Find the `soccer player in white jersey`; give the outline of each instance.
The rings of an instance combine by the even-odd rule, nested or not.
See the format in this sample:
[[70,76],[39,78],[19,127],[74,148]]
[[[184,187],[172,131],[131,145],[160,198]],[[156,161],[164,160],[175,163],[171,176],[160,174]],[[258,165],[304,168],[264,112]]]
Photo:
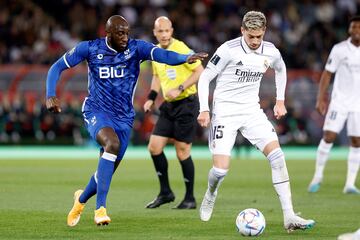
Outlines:
[[209,147],[212,154],[213,164],[208,176],[208,188],[203,199],[200,209],[200,217],[202,221],[210,221],[219,187],[229,169],[231,152],[238,131],[262,152],[268,159],[271,166],[273,184],[281,203],[284,220],[284,226],[289,232],[298,229],[308,229],[314,226],[315,220],[306,220],[296,215],[293,209],[289,179],[284,154],[280,147],[277,135],[273,127],[260,107],[258,94],[261,80],[269,66],[275,70],[276,93],[277,98],[273,113],[278,120],[287,113],[284,103],[286,80],[286,67],[279,51],[272,43],[263,41],[266,28],[266,18],[262,12],[251,11],[246,13],[243,19],[241,30],[242,36],[226,42],[219,47],[200,76],[198,89],[200,104],[200,113],[197,120],[202,127],[207,127],[210,122],[210,117],[208,99],[210,81],[216,78],[216,87],[214,91],[212,115],[209,138]]
[[[308,192],[318,192],[323,178],[323,173],[329,154],[337,135],[343,127],[345,122],[347,122],[347,133],[350,139],[350,148],[348,156],[347,173],[347,178],[343,192],[347,194],[360,194],[360,190],[355,185],[356,177],[359,169],[360,161],[360,65],[360,16],[351,18],[348,30],[350,37],[346,40],[334,45],[328,58],[325,68],[321,76],[319,90],[317,98],[316,108],[322,116],[327,112],[323,128],[323,136],[317,150],[315,174],[308,188]],[[327,103],[327,92],[331,78],[334,73],[336,73],[329,107]]]

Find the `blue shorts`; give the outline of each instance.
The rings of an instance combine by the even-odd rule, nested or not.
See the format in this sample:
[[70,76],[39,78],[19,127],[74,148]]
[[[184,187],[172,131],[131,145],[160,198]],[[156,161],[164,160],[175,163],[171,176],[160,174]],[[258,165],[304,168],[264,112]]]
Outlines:
[[120,143],[120,147],[118,155],[116,160],[121,160],[123,157],[127,148],[129,140],[132,127],[129,123],[125,123],[121,121],[117,121],[113,120],[114,118],[103,112],[98,112],[84,111],[83,114],[85,125],[88,131],[92,138],[96,141],[96,137],[98,133],[101,129],[105,127],[109,127],[113,129],[116,133],[119,139]]

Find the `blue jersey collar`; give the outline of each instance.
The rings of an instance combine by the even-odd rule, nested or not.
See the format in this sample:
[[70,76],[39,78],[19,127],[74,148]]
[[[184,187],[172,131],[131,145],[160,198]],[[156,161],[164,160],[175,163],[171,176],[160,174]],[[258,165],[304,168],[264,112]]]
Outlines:
[[108,45],[107,37],[106,35],[105,40],[106,46],[111,50],[116,53],[118,52],[116,50],[112,48]]

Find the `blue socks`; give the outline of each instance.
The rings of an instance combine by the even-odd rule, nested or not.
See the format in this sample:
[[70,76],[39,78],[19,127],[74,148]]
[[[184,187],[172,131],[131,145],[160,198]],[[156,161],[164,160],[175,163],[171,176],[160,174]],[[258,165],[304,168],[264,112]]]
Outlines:
[[99,161],[97,172],[97,192],[96,209],[98,209],[102,206],[106,208],[106,200],[110,185],[114,169],[115,159],[116,161],[117,156],[113,154],[105,152],[104,152],[102,156]]
[[91,178],[83,193],[81,195],[79,199],[79,202],[82,203],[86,203],[88,199],[89,199],[96,194],[97,190],[97,184],[95,179],[97,174],[97,172],[95,172],[93,176]]

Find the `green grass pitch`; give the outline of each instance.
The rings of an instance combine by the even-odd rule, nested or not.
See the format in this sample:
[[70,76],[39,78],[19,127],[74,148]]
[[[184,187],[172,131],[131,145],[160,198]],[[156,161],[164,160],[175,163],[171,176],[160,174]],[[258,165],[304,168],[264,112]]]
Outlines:
[[[85,186],[90,176],[97,168],[97,160],[65,160],[6,160],[0,161],[0,239],[121,239],[145,239],[149,240],[174,239],[198,240],[203,239],[244,239],[235,229],[235,218],[242,209],[251,207],[261,210],[267,221],[266,229],[260,238],[265,239],[335,239],[338,234],[355,230],[360,227],[360,196],[342,195],[342,189],[345,181],[346,161],[330,160],[327,165],[324,182],[318,194],[308,194],[306,188],[313,174],[314,162],[294,160],[287,161],[291,181],[294,209],[305,217],[315,219],[317,223],[314,229],[294,232],[289,235],[283,228],[283,221],[279,202],[271,183],[270,168],[266,160],[232,160],[230,171],[220,189],[211,222],[204,223],[199,220],[198,210],[176,210],[170,209],[183,199],[184,189],[180,165],[177,161],[169,161],[169,170],[171,186],[176,196],[175,202],[156,209],[144,209],[145,204],[152,200],[158,192],[159,187],[151,159],[123,161],[113,179],[108,198],[107,212],[112,219],[110,226],[98,227],[93,223],[94,197],[88,202],[79,224],[73,228],[66,227],[66,216],[72,205],[72,196],[74,191]],[[195,161],[196,175],[195,195],[199,206],[206,188],[208,171],[211,166],[211,161],[202,160]]]

